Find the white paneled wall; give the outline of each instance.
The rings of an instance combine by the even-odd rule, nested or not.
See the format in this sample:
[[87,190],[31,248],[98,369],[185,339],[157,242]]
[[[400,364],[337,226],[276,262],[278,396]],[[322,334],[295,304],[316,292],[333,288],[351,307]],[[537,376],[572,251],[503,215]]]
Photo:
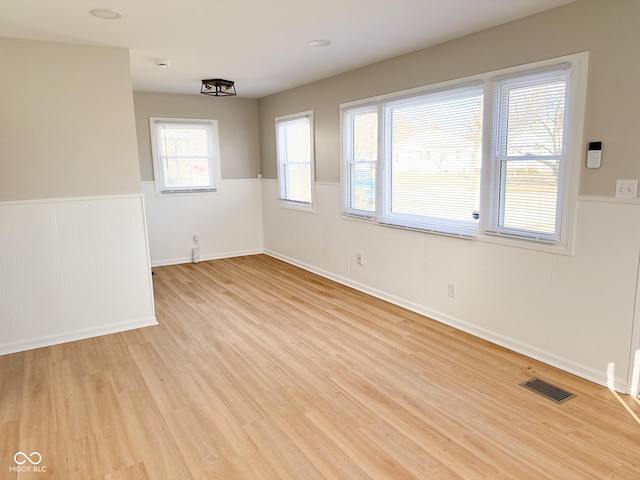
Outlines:
[[240,180],[223,180],[218,192],[199,194],[156,194],[155,182],[143,182],[142,187],[145,198],[149,236],[151,263],[155,266],[190,262],[194,235],[199,237],[201,260],[205,260],[260,253],[263,249],[262,201],[261,182],[256,179],[244,179]]
[[12,352],[155,324],[155,317],[142,194],[126,196],[44,200],[0,203],[0,354]]
[[[266,253],[377,296],[604,385],[611,380],[619,391],[628,391],[640,244],[640,204],[597,198],[580,198],[578,204],[575,250],[573,257],[479,241],[474,241],[378,226],[367,222],[342,218],[340,210],[340,185],[316,184],[316,213],[305,213],[279,207],[277,199],[277,182],[264,180],[263,191]],[[356,264],[357,251],[366,252],[366,266]],[[456,298],[449,298],[447,283],[456,284]],[[615,378],[607,379],[614,365]]]

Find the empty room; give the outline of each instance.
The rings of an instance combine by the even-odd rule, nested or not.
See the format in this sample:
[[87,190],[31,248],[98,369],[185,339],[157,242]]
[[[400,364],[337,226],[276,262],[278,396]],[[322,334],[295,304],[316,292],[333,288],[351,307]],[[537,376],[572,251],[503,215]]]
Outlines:
[[640,1],[634,0],[355,0],[348,2],[185,0],[181,2],[111,0],[103,2],[3,0],[0,15],[0,479],[121,480],[402,479],[631,480],[640,478],[640,156],[633,143],[640,132]]

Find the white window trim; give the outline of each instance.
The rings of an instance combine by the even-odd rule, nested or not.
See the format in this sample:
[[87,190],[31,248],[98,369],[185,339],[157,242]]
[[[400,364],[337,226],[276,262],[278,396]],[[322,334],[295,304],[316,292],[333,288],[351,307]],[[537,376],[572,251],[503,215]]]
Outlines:
[[[351,126],[347,124],[347,118],[354,110],[367,111],[378,113],[378,108],[375,102],[367,102],[363,103],[359,103],[350,110],[345,110],[341,108],[340,122],[342,163],[340,171],[341,177],[341,186],[350,180],[350,163],[344,160],[353,154],[353,150],[351,145],[347,145],[344,141],[345,132],[352,133]],[[354,192],[347,188],[342,188],[343,214],[356,218],[372,222],[376,222],[376,211],[369,211],[350,207],[354,196]],[[380,129],[380,119],[378,114],[378,132]],[[379,140],[377,144],[379,150],[381,146]],[[377,171],[377,161],[374,160]],[[376,205],[375,199],[373,204]]]
[[[170,117],[149,117],[151,141],[152,158],[154,173],[154,177],[156,196],[173,196],[196,195],[214,194],[220,192],[222,183],[221,178],[220,155],[218,125],[218,121],[213,119],[176,118]],[[160,151],[158,144],[158,135],[155,127],[158,122],[191,124],[196,123],[209,124],[211,134],[210,143],[212,159],[210,167],[212,170],[212,179],[213,185],[209,187],[169,191],[163,189],[164,182],[162,166],[159,164],[160,160],[156,152]]]
[[[314,114],[313,110],[312,110],[281,116],[275,118],[276,152],[276,158],[278,174],[278,184],[279,206],[285,208],[310,213],[315,213],[315,133]],[[284,175],[284,166],[280,161],[278,150],[278,134],[278,123],[282,121],[308,117],[310,125],[310,203],[296,201],[282,198]]]
[[[342,157],[340,170],[343,202],[348,198],[345,154],[347,148],[344,144],[344,116],[341,112],[346,109],[361,107],[391,99],[460,86],[474,82],[482,82],[485,86],[484,100],[485,118],[491,119],[492,115],[486,115],[487,109],[493,110],[494,104],[493,81],[498,78],[521,75],[552,68],[565,63],[571,65],[571,97],[567,111],[569,122],[566,137],[567,147],[563,199],[561,209],[562,226],[560,240],[554,243],[521,237],[515,237],[487,233],[489,219],[487,215],[481,215],[478,235],[474,237],[459,237],[480,241],[514,247],[568,255],[572,255],[574,247],[575,217],[580,170],[583,153],[583,133],[589,56],[588,51],[485,73],[435,84],[377,96],[341,104],[340,128]],[[494,125],[485,125],[483,135],[483,151],[481,185],[481,211],[488,212],[490,199],[491,171],[490,160]],[[347,203],[342,204],[342,217],[348,220],[381,224],[375,218],[349,213]],[[451,234],[426,230],[416,230],[421,232],[451,236]]]
[[391,190],[390,186],[392,182],[391,170],[386,163],[391,154],[389,141],[391,124],[388,117],[390,110],[401,104],[417,102],[421,104],[428,98],[428,102],[432,101],[432,96],[442,92],[458,97],[467,98],[472,90],[482,90],[482,85],[476,82],[460,83],[444,88],[436,88],[425,91],[420,94],[407,97],[402,95],[388,100],[381,105],[379,122],[384,127],[378,131],[383,134],[378,140],[379,147],[383,160],[379,168],[380,173],[376,180],[381,182],[381,194],[376,206],[377,221],[382,225],[465,238],[474,238],[477,234],[478,225],[470,222],[465,224],[459,220],[416,216],[411,214],[392,212],[390,208],[390,198]]
[[[575,216],[579,182],[580,168],[582,164],[584,119],[587,85],[588,62],[589,56],[587,52],[575,54],[502,70],[493,74],[492,78],[534,73],[538,70],[542,71],[565,63],[571,66],[571,94],[565,116],[569,119],[566,135],[566,158],[563,187],[563,199],[559,214],[562,219],[562,227],[559,241],[555,242],[514,237],[489,231],[488,218],[481,219],[481,232],[477,240],[535,250],[568,255],[574,255]],[[491,152],[486,150],[494,147],[490,138],[484,138],[483,167],[491,168],[484,161],[490,162]],[[494,85],[489,84],[485,92],[486,108],[493,108]],[[490,202],[487,194],[490,188],[486,188],[483,202]],[[483,173],[483,180],[489,181],[490,174],[488,170],[486,177]],[[492,136],[495,124],[486,132]],[[480,206],[488,208],[487,203]]]

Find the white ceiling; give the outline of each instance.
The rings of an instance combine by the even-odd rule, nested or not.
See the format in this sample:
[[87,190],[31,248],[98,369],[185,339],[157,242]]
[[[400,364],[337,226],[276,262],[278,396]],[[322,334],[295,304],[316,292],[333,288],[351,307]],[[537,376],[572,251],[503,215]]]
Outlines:
[[[199,94],[202,79],[218,77],[235,80],[239,96],[260,97],[462,36],[574,1],[568,0],[187,0],[2,0],[0,10],[0,36],[128,48],[131,55],[131,66],[134,90]],[[88,14],[94,8],[112,9],[123,14],[119,20],[101,20]],[[333,45],[326,47],[309,47],[308,41],[327,38]],[[170,68],[161,68],[155,65],[157,59],[170,59]]]

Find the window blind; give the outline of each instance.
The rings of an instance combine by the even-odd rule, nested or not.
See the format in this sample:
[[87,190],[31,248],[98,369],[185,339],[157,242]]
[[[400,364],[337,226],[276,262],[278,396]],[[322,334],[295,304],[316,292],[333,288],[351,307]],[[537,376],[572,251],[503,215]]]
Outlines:
[[344,150],[343,155],[345,159],[343,177],[350,187],[345,189],[345,207],[348,214],[369,218],[373,218],[375,214],[376,182],[376,167],[378,156],[378,114],[376,105],[367,105],[367,106],[346,110],[343,114],[343,124],[344,128],[343,145]]
[[382,105],[383,117],[381,193],[378,203],[379,221],[386,224],[465,236],[474,235],[478,228],[482,141],[483,88],[480,84],[433,92],[386,102]]
[[495,81],[495,116],[497,128],[493,150],[493,187],[491,192],[494,215],[489,231],[493,233],[535,238],[541,240],[555,241],[560,240],[564,176],[566,161],[566,115],[570,70],[566,68]]

